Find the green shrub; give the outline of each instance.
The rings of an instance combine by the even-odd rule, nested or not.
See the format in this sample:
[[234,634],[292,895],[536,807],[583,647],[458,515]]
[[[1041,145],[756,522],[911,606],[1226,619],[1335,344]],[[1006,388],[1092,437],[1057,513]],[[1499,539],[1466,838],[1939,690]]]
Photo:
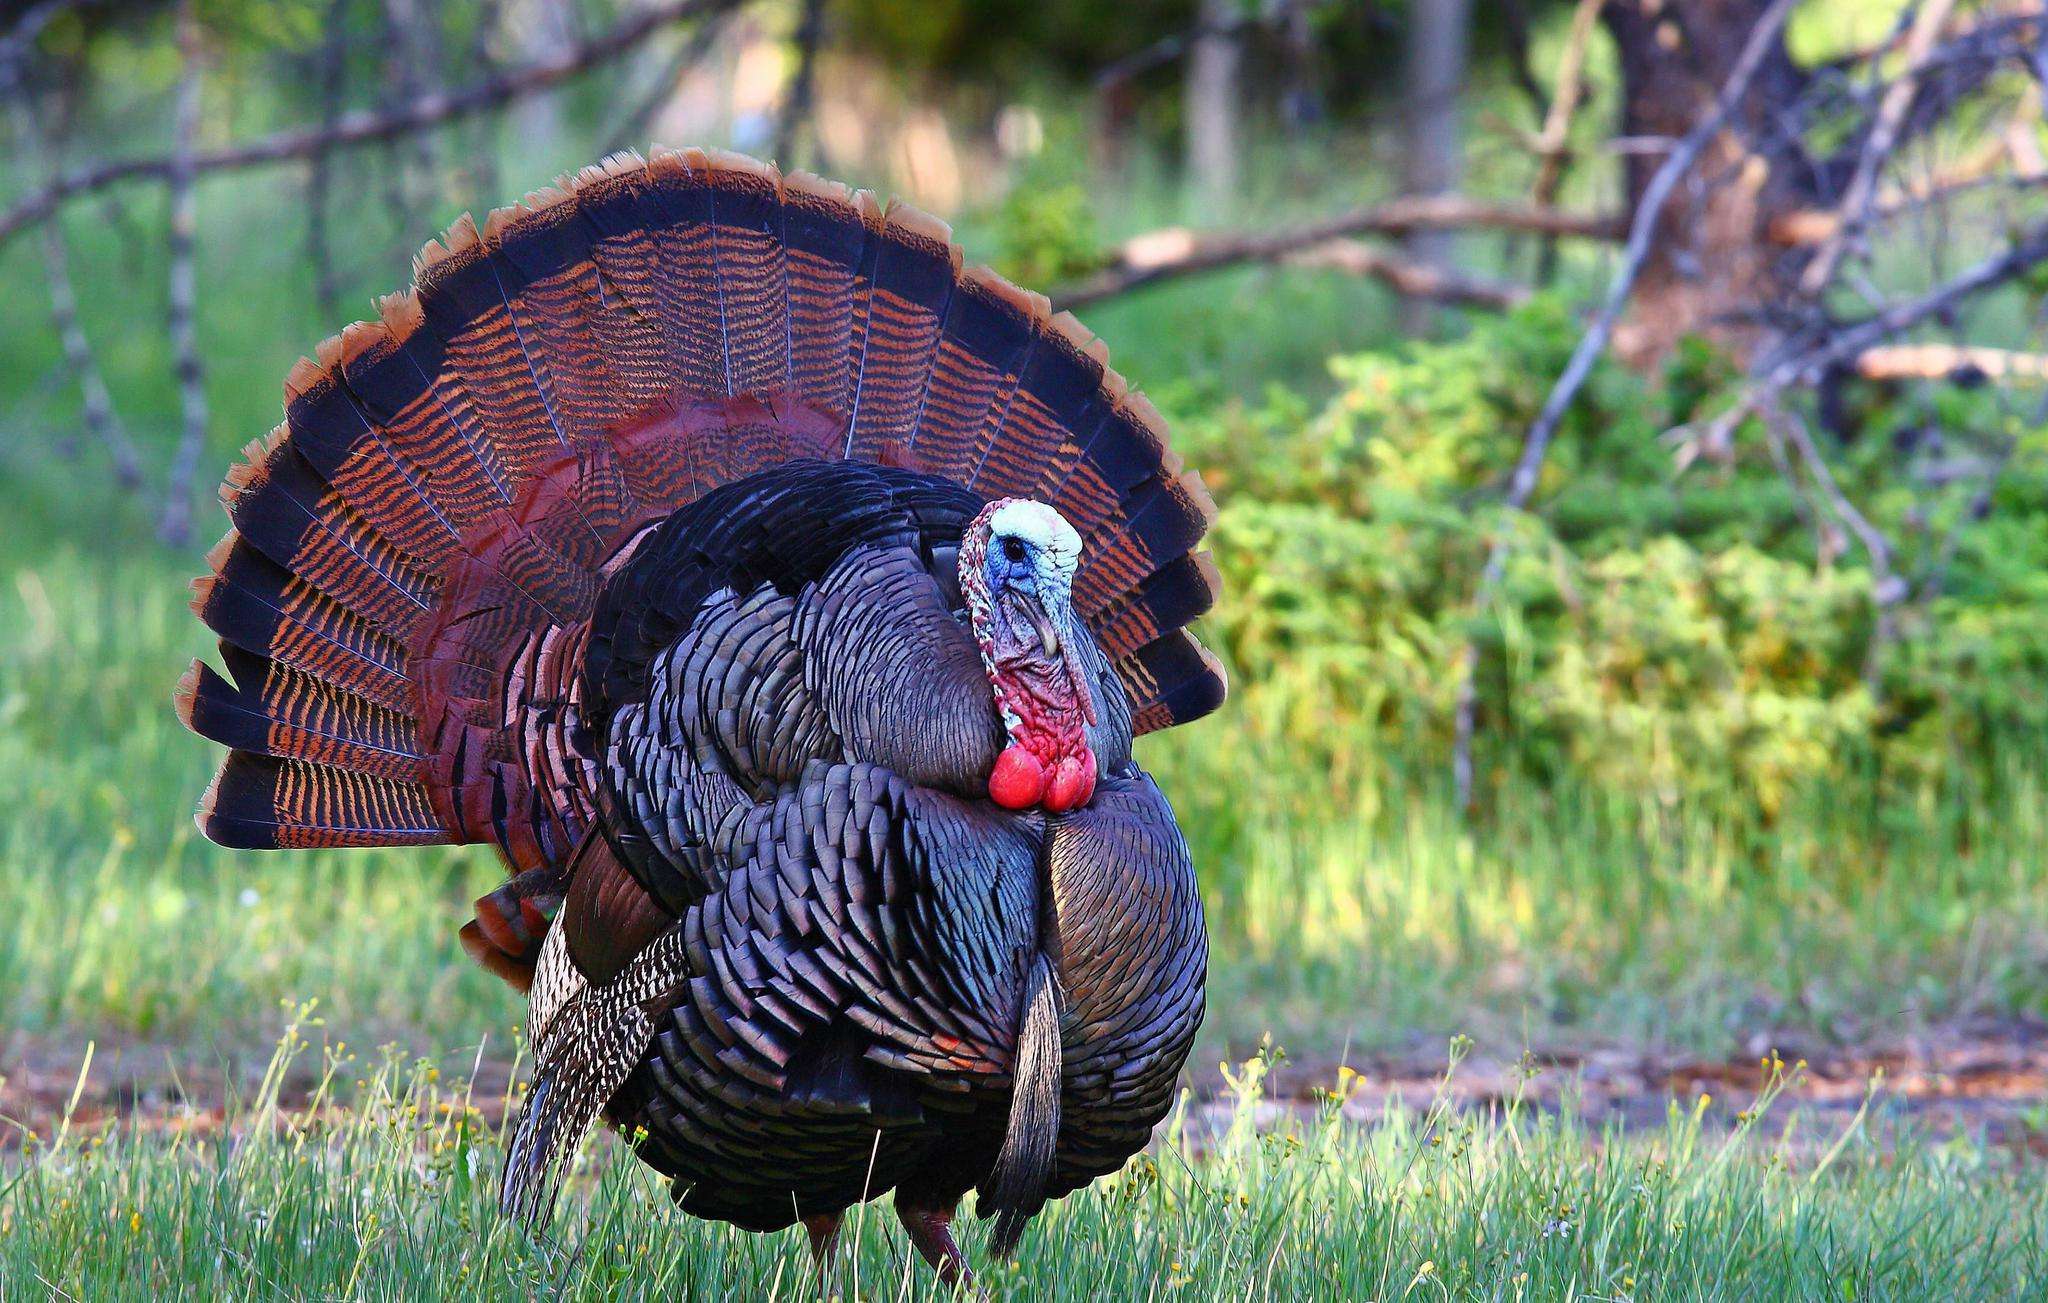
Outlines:
[[[1229,592],[1209,631],[1234,668],[1238,707],[1255,730],[1313,758],[1347,791],[1392,756],[1422,766],[1448,763],[1465,644],[1476,642],[1480,759],[1489,782],[1517,769],[1544,779],[1571,774],[1665,805],[1684,792],[1723,798],[1770,818],[1797,791],[1871,765],[1889,782],[1926,783],[2016,735],[2036,743],[2048,726],[2048,431],[2018,428],[1981,394],[1944,395],[1930,413],[1872,394],[1856,440],[1828,451],[1846,488],[1897,544],[1896,570],[1916,583],[1883,641],[1867,558],[1838,528],[1820,545],[1805,504],[1774,463],[1761,428],[1741,428],[1731,449],[1680,463],[1664,431],[1716,411],[1737,372],[1720,355],[1689,343],[1657,383],[1602,363],[1560,430],[1528,513],[1510,516],[1498,504],[1524,434],[1580,330],[1561,303],[1541,299],[1458,339],[1333,359],[1337,391],[1318,411],[1287,392],[1180,413],[1191,460],[1204,467],[1222,504],[1214,546]],[[1961,519],[1972,484],[1933,503],[1907,482],[1906,429],[1949,431],[1952,442],[1998,436],[2002,420],[2019,448],[1985,517]],[[1491,537],[1512,534],[1503,582],[1486,610],[1471,607]],[[1938,595],[1928,580],[1948,555]]]

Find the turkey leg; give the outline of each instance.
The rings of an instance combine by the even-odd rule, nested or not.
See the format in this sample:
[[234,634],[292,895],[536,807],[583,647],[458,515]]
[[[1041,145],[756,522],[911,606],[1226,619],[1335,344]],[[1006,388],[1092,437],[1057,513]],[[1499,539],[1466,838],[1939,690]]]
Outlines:
[[897,1214],[913,1245],[936,1271],[942,1283],[950,1287],[973,1284],[973,1277],[963,1254],[955,1242],[950,1229],[955,1213],[955,1205],[940,1207],[925,1207],[905,1202],[900,1196],[895,1204]]

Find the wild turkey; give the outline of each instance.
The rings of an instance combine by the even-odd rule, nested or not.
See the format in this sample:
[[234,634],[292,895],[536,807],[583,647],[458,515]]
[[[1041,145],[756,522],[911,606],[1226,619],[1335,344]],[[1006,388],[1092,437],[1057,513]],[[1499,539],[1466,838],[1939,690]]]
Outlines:
[[286,421],[230,473],[221,494],[233,525],[194,588],[231,678],[196,662],[177,692],[187,725],[232,749],[198,810],[207,837],[244,849],[492,842],[512,871],[461,932],[468,953],[528,993],[537,1069],[504,1175],[504,1208],[537,1220],[552,1208],[561,1161],[599,1113],[629,1133],[687,1210],[765,1232],[804,1220],[822,1256],[845,1207],[888,1190],[921,1252],[951,1280],[966,1270],[947,1226],[969,1188],[1006,1254],[1041,1203],[1122,1165],[1164,1113],[1202,1012],[1207,943],[1192,868],[1168,806],[1130,756],[1132,736],[1196,718],[1222,702],[1223,674],[1183,627],[1212,604],[1216,573],[1196,547],[1214,512],[1200,482],[1168,449],[1158,417],[1073,319],[983,269],[965,270],[945,226],[926,214],[738,157],[695,150],[615,157],[424,247],[413,287],[326,343],[286,379]]

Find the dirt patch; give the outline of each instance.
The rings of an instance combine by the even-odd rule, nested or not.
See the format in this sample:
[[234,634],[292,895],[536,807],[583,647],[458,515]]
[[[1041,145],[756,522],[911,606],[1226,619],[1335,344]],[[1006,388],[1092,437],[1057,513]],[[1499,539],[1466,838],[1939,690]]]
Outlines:
[[[1442,1094],[1460,1112],[1502,1110],[1518,1098],[1526,1111],[1571,1111],[1591,1127],[1617,1121],[1632,1130],[1660,1126],[1674,1102],[1688,1111],[1708,1095],[1703,1121],[1711,1128],[1731,1128],[1763,1087],[1769,1070],[1762,1056],[1678,1057],[1612,1047],[1506,1059],[1475,1051],[1444,1081],[1442,1060],[1386,1058],[1344,1061],[1333,1055],[1293,1055],[1276,1062],[1265,1082],[1261,1121],[1273,1127],[1315,1116],[1340,1089],[1345,1117],[1369,1123],[1395,1105],[1421,1114]],[[2048,1022],[2007,1019],[1943,1026],[1890,1044],[1859,1047],[1780,1047],[1779,1058],[1797,1074],[1773,1112],[1780,1117],[1798,1113],[1814,1135],[1835,1135],[1870,1095],[1872,1112],[1887,1134],[1961,1135],[2031,1156],[2048,1157]],[[101,1042],[81,1079],[86,1050],[79,1044],[16,1036],[0,1053],[0,1153],[18,1150],[30,1132],[48,1139],[68,1119],[73,1134],[91,1134],[117,1124],[127,1131],[216,1133],[243,1115],[260,1086],[268,1057],[205,1056],[189,1047]],[[447,1080],[469,1082],[469,1100],[490,1124],[500,1123],[512,1104],[513,1063],[472,1045],[433,1057]],[[1222,1070],[1212,1061],[1190,1071],[1196,1136],[1219,1134],[1237,1106]],[[287,1110],[304,1110],[320,1082],[316,1053],[286,1072],[277,1096]]]
[[[1443,1063],[1396,1059],[1345,1062],[1333,1056],[1289,1056],[1275,1065],[1264,1083],[1268,1123],[1317,1114],[1339,1089],[1346,1118],[1373,1122],[1395,1106],[1419,1115],[1442,1095],[1456,1111],[1500,1111],[1518,1099],[1525,1110],[1572,1113],[1592,1128],[1616,1122],[1631,1130],[1660,1127],[1674,1104],[1689,1112],[1706,1097],[1701,1120],[1711,1131],[1733,1128],[1776,1071],[1790,1080],[1772,1111],[1777,1118],[1799,1115],[1806,1134],[1832,1138],[1868,1102],[1875,1130],[1894,1136],[1918,1132],[1938,1139],[1958,1135],[2039,1157],[2048,1157],[2048,1022],[2003,1018],[1942,1026],[1890,1043],[1865,1046],[1803,1046],[1793,1037],[1773,1052],[1716,1059],[1604,1048],[1502,1059],[1479,1051],[1466,1057],[1446,1081]],[[1231,1107],[1222,1071],[1213,1063],[1197,1076],[1196,1116],[1214,1128],[1226,1123]]]

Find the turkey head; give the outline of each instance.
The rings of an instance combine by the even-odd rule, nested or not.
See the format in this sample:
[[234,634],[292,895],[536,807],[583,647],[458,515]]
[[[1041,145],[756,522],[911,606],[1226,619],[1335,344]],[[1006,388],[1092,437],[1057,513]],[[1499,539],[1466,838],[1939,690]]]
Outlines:
[[1081,540],[1072,526],[1052,507],[1030,499],[1006,498],[989,503],[971,522],[962,539],[959,562],[960,587],[1008,741],[989,776],[989,799],[1013,811],[1039,806],[1054,814],[1085,806],[1094,791],[1099,767],[1087,731],[1098,722],[1089,676],[1080,655],[1072,608],[1072,587],[1081,552]]

